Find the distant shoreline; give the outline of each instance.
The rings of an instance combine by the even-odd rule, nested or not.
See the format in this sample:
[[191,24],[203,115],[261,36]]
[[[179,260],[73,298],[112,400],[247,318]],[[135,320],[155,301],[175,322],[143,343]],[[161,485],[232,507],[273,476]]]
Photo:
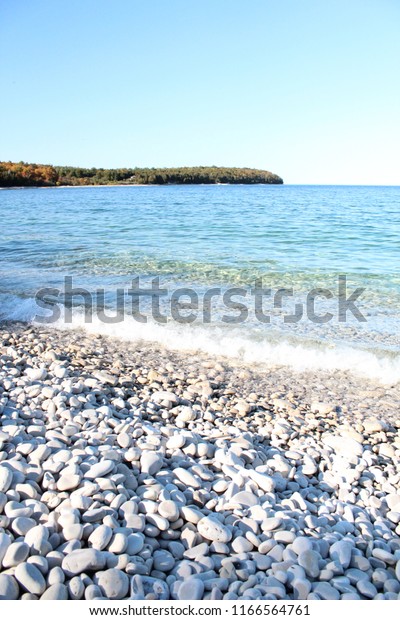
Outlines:
[[0,187],[0,190],[17,190],[24,189],[22,190],[35,189],[53,189],[76,188],[115,187],[190,187],[205,187],[228,186],[245,186],[249,187],[253,186],[270,186],[281,185],[283,184],[261,183],[195,183],[187,184],[179,183],[157,184],[151,183],[153,184],[108,184],[74,185],[43,186],[38,185],[24,186],[20,186]]

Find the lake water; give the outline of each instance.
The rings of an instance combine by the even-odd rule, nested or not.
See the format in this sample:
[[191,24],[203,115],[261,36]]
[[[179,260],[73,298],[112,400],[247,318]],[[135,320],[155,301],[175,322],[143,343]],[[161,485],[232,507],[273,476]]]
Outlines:
[[[171,348],[192,351],[201,350],[266,365],[288,365],[298,369],[347,370],[393,384],[400,380],[400,188],[396,187],[280,186],[202,186],[61,188],[8,190],[0,191],[0,318],[26,321],[56,318],[55,308],[74,305],[70,314],[62,311],[54,327],[82,327],[93,332],[113,334],[125,339],[157,342]],[[155,277],[167,294],[137,296],[133,290],[134,277],[142,289],[148,289]],[[66,295],[65,277],[72,278],[72,288],[83,288],[93,295],[85,298],[86,316],[82,297]],[[103,294],[108,319],[88,310],[93,302],[101,306]],[[260,307],[261,292],[253,293],[256,281],[266,289]],[[358,288],[353,306],[344,302]],[[192,307],[185,309],[175,303],[190,301]],[[153,304],[158,307],[162,318],[157,320]],[[44,297],[50,305],[46,311],[41,307]],[[38,294],[44,287],[55,290]]]

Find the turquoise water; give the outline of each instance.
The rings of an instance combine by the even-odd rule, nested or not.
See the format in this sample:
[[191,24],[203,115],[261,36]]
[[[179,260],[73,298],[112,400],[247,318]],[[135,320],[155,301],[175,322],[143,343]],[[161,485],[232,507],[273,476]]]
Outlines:
[[[29,320],[45,315],[35,301],[36,292],[44,287],[58,288],[61,295],[52,294],[52,303],[63,302],[64,276],[72,276],[74,287],[83,287],[92,293],[103,288],[107,308],[116,308],[116,289],[128,290],[134,277],[139,276],[142,287],[149,286],[152,278],[157,277],[169,293],[160,299],[160,306],[167,318],[165,325],[153,320],[149,296],[141,296],[140,309],[149,318],[146,324],[139,323],[132,315],[132,306],[127,303],[125,315],[112,323],[104,323],[94,314],[84,328],[136,340],[158,341],[169,347],[192,350],[201,349],[268,365],[287,364],[299,369],[308,368],[344,369],[394,382],[400,379],[399,342],[400,306],[400,187],[286,186],[171,186],[167,187],[113,187],[4,190],[0,192],[0,318]],[[170,296],[177,287],[190,287],[198,296],[200,306],[192,323],[174,320],[170,308]],[[347,276],[347,294],[358,287],[365,289],[357,299],[357,306],[366,320],[361,323],[349,312],[346,321],[338,321],[338,275]],[[245,302],[248,312],[245,321],[232,323],[223,319],[228,313],[221,294],[229,287],[243,287],[247,294],[234,301]],[[251,289],[259,277],[273,293],[263,301],[264,314],[270,315],[270,323],[260,322],[255,314]],[[315,309],[318,317],[330,311],[332,319],[324,324],[310,320],[305,311],[307,294],[314,288],[324,288],[325,293],[317,299]],[[222,292],[211,301],[212,319],[205,324],[202,311],[204,295],[209,287],[222,287]],[[84,308],[76,300],[71,326],[82,325]],[[292,288],[292,295],[286,295],[281,308],[273,301],[276,290]],[[295,303],[303,305],[303,317],[293,322],[286,322],[284,317],[294,313]],[[66,326],[62,315],[55,326]],[[231,308],[228,316],[239,314]],[[333,294],[327,300],[326,289]]]

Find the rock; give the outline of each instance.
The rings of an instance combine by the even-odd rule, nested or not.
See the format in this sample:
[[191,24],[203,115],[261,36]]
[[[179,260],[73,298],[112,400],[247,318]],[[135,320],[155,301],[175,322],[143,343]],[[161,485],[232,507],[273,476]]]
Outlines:
[[140,533],[131,533],[127,538],[127,546],[126,551],[128,555],[133,556],[139,554],[142,550],[144,546],[144,536]]
[[101,551],[105,549],[111,540],[113,534],[113,530],[109,526],[102,524],[94,529],[91,535],[89,536],[88,541],[93,548]]
[[242,506],[249,507],[256,505],[259,503],[258,497],[252,493],[244,491],[235,494],[230,498],[230,503],[234,504],[238,504]]
[[57,489],[60,491],[72,490],[78,487],[81,479],[79,475],[73,474],[69,474],[60,477],[57,483]]
[[32,551],[36,552],[40,555],[45,555],[48,540],[49,536],[49,530],[45,526],[41,525],[37,525],[29,530],[26,534],[24,540],[26,544],[29,546],[32,554]]
[[351,561],[352,551],[353,548],[351,544],[345,541],[341,540],[333,544],[330,549],[330,556],[334,561],[338,561],[341,566],[345,569],[349,567]]
[[311,408],[310,408],[312,413],[318,413],[322,416],[325,416],[332,412],[335,408],[334,406],[328,403],[327,403],[315,401],[311,404]]
[[310,550],[305,550],[300,553],[298,557],[298,561],[299,565],[305,569],[307,575],[313,579],[316,579],[319,575],[320,571],[319,564],[320,555],[314,551]]
[[55,583],[48,588],[42,595],[39,600],[68,600],[68,590],[66,586],[62,583]]
[[106,556],[101,552],[95,549],[87,548],[89,549],[78,549],[73,551],[66,556],[62,562],[61,566],[67,577],[72,577],[75,575],[89,571],[96,571],[104,569],[106,562]]
[[2,532],[0,532],[0,567],[1,567],[3,559],[8,549],[12,542],[12,538],[7,534]]
[[17,582],[15,578],[11,575],[2,573],[4,574],[0,574],[0,600],[17,600],[19,596],[19,587]]
[[47,376],[47,372],[46,369],[42,368],[27,368],[26,370],[26,374],[32,382],[33,381],[41,381],[45,380]]
[[16,567],[15,574],[15,578],[22,588],[26,591],[32,594],[39,595],[43,594],[46,589],[46,582],[41,572],[32,564],[26,562],[22,562]]
[[313,592],[319,595],[322,600],[340,600],[340,594],[338,590],[330,585],[329,583],[325,582],[316,583],[313,589]]
[[218,520],[214,518],[210,517],[204,517],[197,523],[197,527],[198,531],[202,536],[208,540],[225,543],[229,542],[232,538],[232,533],[230,529],[224,525]]
[[114,469],[115,465],[115,461],[105,459],[91,466],[84,476],[86,479],[93,480],[103,477],[110,473]]
[[0,465],[0,492],[2,493],[6,493],[10,487],[12,483],[13,478],[13,474],[12,472],[9,468]]
[[181,582],[178,591],[178,600],[202,600],[204,592],[204,584],[202,580],[197,578],[191,578]]
[[129,577],[121,570],[112,568],[98,574],[97,582],[103,593],[108,599],[115,600],[121,600],[126,596],[129,590]]
[[145,597],[151,600],[168,600],[170,593],[168,584],[159,579],[140,575],[135,575],[131,581],[131,598],[135,600],[143,600]]
[[380,420],[375,417],[371,417],[363,421],[364,432],[368,434],[378,432],[385,431],[387,426],[384,422]]
[[153,452],[144,452],[141,457],[140,461],[141,467],[142,472],[153,476],[161,470],[163,463],[162,458],[157,454]]
[[175,565],[175,560],[172,554],[165,550],[155,550],[153,556],[153,569],[167,573],[172,570]]
[[2,562],[3,568],[8,568],[16,566],[22,562],[26,560],[29,554],[29,548],[27,544],[22,542],[13,542],[7,549],[3,558]]
[[161,516],[167,519],[171,522],[175,522],[179,517],[179,508],[177,504],[171,500],[165,500],[160,502],[158,506],[158,511]]
[[198,489],[202,487],[200,479],[196,478],[190,471],[183,469],[185,468],[178,467],[173,470],[174,475],[185,485],[189,488]]

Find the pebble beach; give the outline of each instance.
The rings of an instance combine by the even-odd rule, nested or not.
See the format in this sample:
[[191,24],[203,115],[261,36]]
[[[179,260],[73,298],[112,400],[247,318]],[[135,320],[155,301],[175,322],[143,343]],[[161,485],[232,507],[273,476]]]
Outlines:
[[287,368],[262,369],[204,355],[175,353],[149,344],[141,345],[75,331],[62,331],[10,322],[0,327],[0,599],[113,600],[279,600],[400,599],[400,445],[399,392],[397,386],[377,384],[338,372],[293,373]]

